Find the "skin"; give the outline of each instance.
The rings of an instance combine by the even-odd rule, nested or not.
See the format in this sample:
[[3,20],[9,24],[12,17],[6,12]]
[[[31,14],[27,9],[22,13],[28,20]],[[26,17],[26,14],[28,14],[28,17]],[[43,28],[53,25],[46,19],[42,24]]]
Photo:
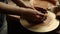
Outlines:
[[[19,15],[19,16],[23,16],[23,17],[25,16],[30,18],[36,18],[36,19],[41,17],[37,17],[41,15],[45,15],[37,11],[32,9],[28,9],[29,8],[15,7],[15,6],[13,6],[0,2],[0,13],[3,13],[3,14],[12,14],[12,15]],[[37,16],[37,15],[39,15]],[[34,16],[33,16],[34,15]],[[31,17],[30,17],[31,16]]]
[[23,0],[12,0],[17,6],[27,8],[31,8],[32,10],[31,6],[27,6],[24,2]]
[[31,9],[32,8],[24,4],[25,3],[21,0],[11,0],[18,6],[20,7],[17,7],[13,6],[0,2],[0,13],[7,14],[18,15],[24,17],[25,16],[31,19],[34,18],[34,20],[38,20],[41,16],[39,15],[44,15],[45,17],[45,14],[43,14],[38,11]]

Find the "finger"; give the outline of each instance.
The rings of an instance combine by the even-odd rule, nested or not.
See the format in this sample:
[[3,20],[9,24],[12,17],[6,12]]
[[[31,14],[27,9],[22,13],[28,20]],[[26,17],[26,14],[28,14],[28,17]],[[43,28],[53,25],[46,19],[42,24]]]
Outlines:
[[37,15],[44,15],[44,14],[38,11],[37,10]]
[[41,16],[37,15],[36,14],[37,19],[41,18]]
[[48,16],[47,12],[46,14],[40,13],[39,15],[38,13],[36,17],[38,18],[41,17],[47,17]]

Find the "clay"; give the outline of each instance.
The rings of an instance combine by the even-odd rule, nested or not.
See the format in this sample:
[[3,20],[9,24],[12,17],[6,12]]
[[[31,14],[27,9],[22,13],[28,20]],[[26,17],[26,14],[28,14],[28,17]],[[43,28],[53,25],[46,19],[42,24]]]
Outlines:
[[[25,19],[31,24],[36,24],[43,23],[43,20],[44,22],[47,18],[47,16],[39,15],[42,17],[35,21],[34,22],[34,18],[32,19],[31,19],[25,16],[24,19]],[[42,8],[37,7],[33,7],[38,11],[39,11],[44,14],[48,13],[46,12],[48,11]]]
[[34,7],[34,8],[42,13],[45,13],[43,14],[47,13],[47,10],[39,7]]

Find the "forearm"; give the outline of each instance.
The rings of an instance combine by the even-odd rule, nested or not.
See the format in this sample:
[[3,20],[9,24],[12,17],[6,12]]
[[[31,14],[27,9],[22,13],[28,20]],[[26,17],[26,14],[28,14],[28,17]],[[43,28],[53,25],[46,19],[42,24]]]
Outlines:
[[32,10],[31,6],[27,6],[24,2],[23,0],[12,0],[16,5],[20,7],[31,8]]
[[30,9],[18,7],[13,6],[0,2],[0,13],[8,14],[19,15],[23,14],[23,12],[30,11]]
[[22,0],[12,0],[14,3],[21,7],[26,7],[26,6]]

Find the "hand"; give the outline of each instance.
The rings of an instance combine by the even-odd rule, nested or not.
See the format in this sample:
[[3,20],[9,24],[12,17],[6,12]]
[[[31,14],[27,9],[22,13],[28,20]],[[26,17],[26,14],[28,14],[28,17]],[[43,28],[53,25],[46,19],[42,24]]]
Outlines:
[[44,17],[46,17],[46,15],[38,11],[34,10],[29,10],[25,12],[24,11],[21,17],[25,19],[31,24],[31,23],[36,24],[40,23],[41,21],[40,20]]

